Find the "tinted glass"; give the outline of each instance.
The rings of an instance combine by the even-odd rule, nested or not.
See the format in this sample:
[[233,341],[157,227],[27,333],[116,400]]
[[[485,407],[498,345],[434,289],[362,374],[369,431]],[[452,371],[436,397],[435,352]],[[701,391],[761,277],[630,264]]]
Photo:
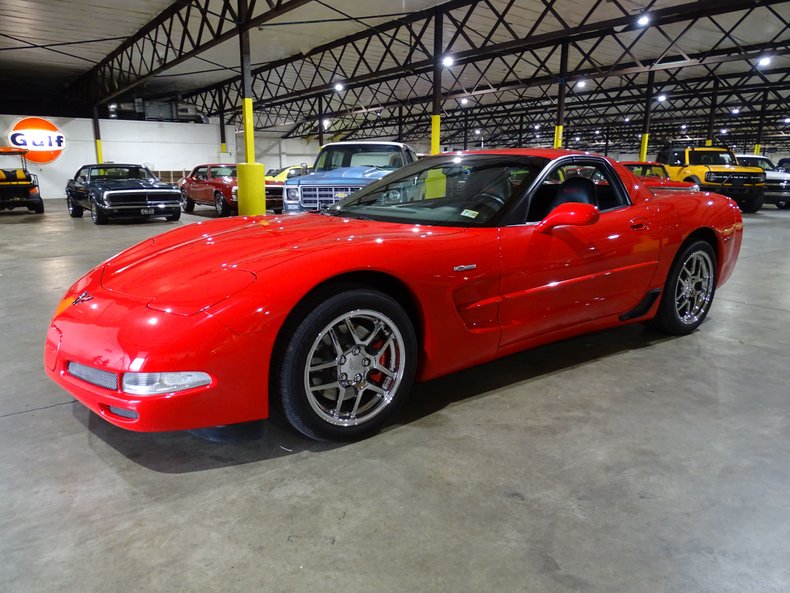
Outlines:
[[152,180],[157,179],[146,167],[133,165],[103,165],[99,167],[92,167],[90,172],[91,180],[129,179]]
[[487,226],[495,223],[499,214],[523,196],[527,188],[546,164],[546,159],[526,157],[518,158],[474,155],[470,156],[451,156],[431,158],[408,166],[350,196],[327,210],[327,214],[396,222],[430,224],[449,226]]
[[732,165],[736,164],[735,158],[731,153],[724,151],[713,151],[709,150],[705,151],[701,150],[693,150],[689,152],[689,163],[695,165]]

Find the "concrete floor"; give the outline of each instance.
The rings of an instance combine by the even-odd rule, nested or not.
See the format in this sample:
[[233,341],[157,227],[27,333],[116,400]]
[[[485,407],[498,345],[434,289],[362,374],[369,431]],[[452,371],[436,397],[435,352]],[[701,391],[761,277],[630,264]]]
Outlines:
[[230,442],[209,442],[189,433],[137,434],[118,429],[93,416],[44,376],[41,350],[49,317],[66,287],[90,267],[136,241],[199,218],[186,214],[180,223],[153,222],[95,227],[89,218],[70,220],[61,200],[51,200],[45,216],[0,212],[0,591],[7,592],[333,592],[660,592],[761,593],[790,591],[790,259],[790,214],[770,207],[746,218],[744,247],[733,279],[719,291],[707,322],[692,336],[671,339],[636,325],[547,346],[419,386],[396,424],[368,441],[343,446],[317,445],[266,421]]

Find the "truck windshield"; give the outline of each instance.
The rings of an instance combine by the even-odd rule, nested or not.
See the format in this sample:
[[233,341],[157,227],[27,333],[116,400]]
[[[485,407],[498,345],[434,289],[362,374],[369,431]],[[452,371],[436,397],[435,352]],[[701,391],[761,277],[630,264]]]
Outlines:
[[523,196],[529,186],[548,161],[538,157],[506,157],[487,155],[468,155],[435,157],[412,164],[363,189],[327,209],[325,214],[394,222],[454,226],[495,226],[501,212]]
[[739,157],[738,159],[740,164],[744,166],[755,167],[759,167],[766,171],[779,171],[776,167],[768,158],[762,157],[750,157]]
[[367,145],[353,144],[355,145],[331,145],[324,148],[317,159],[315,171],[328,171],[343,167],[365,166],[393,170],[404,166],[401,148],[396,145],[379,145],[375,144]]
[[628,168],[637,176],[656,177],[666,178],[668,175],[666,171],[662,165],[656,165],[645,163],[643,164],[630,164],[624,165]]
[[689,162],[693,165],[733,165],[737,164],[734,156],[730,153],[725,151],[703,150],[691,150],[689,156]]

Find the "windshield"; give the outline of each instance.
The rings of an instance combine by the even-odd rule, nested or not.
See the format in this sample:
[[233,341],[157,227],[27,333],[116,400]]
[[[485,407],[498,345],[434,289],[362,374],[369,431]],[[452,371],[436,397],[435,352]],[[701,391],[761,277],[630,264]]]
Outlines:
[[93,167],[90,171],[90,176],[92,180],[109,179],[128,179],[151,180],[156,180],[156,177],[146,167],[135,165],[121,165],[117,166],[109,165],[104,165],[99,167]]
[[212,177],[230,177],[234,178],[237,177],[236,167],[231,166],[225,166],[221,167],[212,167],[211,172]]
[[329,145],[319,155],[315,171],[328,171],[343,167],[365,166],[370,167],[377,167],[383,169],[394,170],[403,166],[403,159],[400,146],[394,145],[381,145],[373,144],[368,145],[352,144],[348,145]]
[[652,164],[627,164],[625,166],[638,176],[649,177],[660,177],[665,178],[669,176],[662,165]]
[[744,157],[738,157],[739,164],[745,166],[754,167],[758,167],[766,171],[775,171],[779,170],[776,167],[768,158],[755,156],[755,157],[748,156]]
[[491,155],[448,156],[419,161],[361,190],[329,208],[326,214],[395,222],[419,223],[452,226],[486,226],[495,222],[500,212],[523,196],[528,187],[548,161],[537,157],[506,157]]
[[727,151],[699,150],[691,150],[689,154],[689,162],[693,165],[733,165],[737,164],[733,154]]

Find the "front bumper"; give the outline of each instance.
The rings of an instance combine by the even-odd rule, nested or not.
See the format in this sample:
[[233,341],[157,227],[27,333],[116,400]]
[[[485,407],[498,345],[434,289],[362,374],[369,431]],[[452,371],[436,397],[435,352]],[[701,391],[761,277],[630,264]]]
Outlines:
[[746,199],[758,198],[764,195],[764,186],[739,186],[715,184],[703,183],[700,187],[702,191],[708,191],[724,195],[731,198],[736,201]]
[[[84,405],[113,424],[134,431],[163,431],[191,429],[257,420],[268,417],[267,389],[269,353],[264,353],[254,336],[239,336],[204,312],[188,316],[170,314],[149,309],[144,302],[107,292],[93,282],[77,285],[76,291],[88,290],[91,299],[71,305],[76,298],[73,290],[63,300],[46,336],[44,361],[47,374]],[[123,373],[130,371],[147,372],[182,371],[204,371],[213,378],[210,385],[177,392],[151,396],[142,396],[125,393],[120,388]],[[69,363],[77,363],[96,370],[99,377],[115,377],[114,381],[93,382],[72,374]]]

